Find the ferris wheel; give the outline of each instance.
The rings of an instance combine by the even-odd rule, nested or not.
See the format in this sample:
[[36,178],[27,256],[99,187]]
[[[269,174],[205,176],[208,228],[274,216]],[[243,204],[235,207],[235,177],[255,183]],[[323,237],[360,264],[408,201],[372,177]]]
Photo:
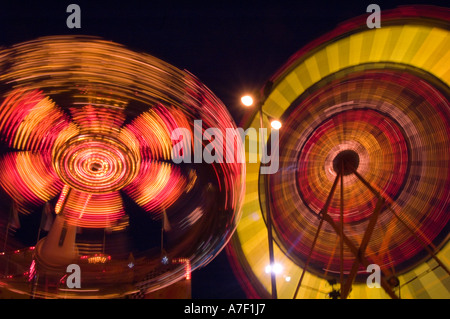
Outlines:
[[[247,123],[247,127],[268,126],[269,120],[275,117],[283,123],[279,133],[279,171],[262,179],[260,164],[247,165],[246,191],[242,219],[233,238],[229,254],[249,296],[284,298],[448,298],[450,294],[449,278],[450,258],[449,232],[450,208],[450,63],[450,13],[449,9],[426,6],[412,6],[381,12],[382,28],[367,28],[365,15],[343,23],[335,29],[302,48],[267,82],[260,102],[261,110]],[[380,270],[379,289],[369,288],[368,279],[375,267]]]

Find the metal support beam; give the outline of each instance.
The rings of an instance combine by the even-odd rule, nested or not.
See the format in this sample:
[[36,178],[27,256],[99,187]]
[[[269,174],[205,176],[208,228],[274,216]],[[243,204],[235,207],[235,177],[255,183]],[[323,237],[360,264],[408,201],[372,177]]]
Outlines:
[[[343,239],[345,243],[350,249],[354,256],[359,259],[360,263],[365,267],[367,267],[370,263],[365,256],[363,256],[359,255],[359,250],[351,240],[344,234]],[[392,290],[390,286],[382,276],[381,279],[381,285],[391,298],[395,299],[399,299],[398,298]],[[329,215],[325,215],[324,218],[333,228],[338,235],[339,233],[339,228]]]
[[[295,299],[297,295],[312,255],[320,231],[324,220],[329,223],[340,238],[340,270],[341,292],[341,299],[347,298],[360,265],[362,265],[367,268],[370,264],[365,254],[367,248],[372,234],[379,216],[384,205],[390,209],[394,215],[426,250],[435,261],[450,275],[450,271],[440,260],[436,255],[433,248],[415,233],[413,229],[395,213],[391,206],[392,200],[385,198],[353,168],[352,173],[379,199],[370,219],[359,248],[343,233],[344,221],[343,214],[344,208],[344,193],[343,176],[345,165],[345,163],[341,163],[341,166],[329,194],[326,202],[320,214],[320,222],[309,254],[293,297]],[[339,227],[327,213],[331,200],[334,194],[337,183],[340,178],[341,182],[340,211],[340,224]],[[343,249],[344,243],[347,245],[352,253],[356,257],[349,275],[344,285],[343,274]],[[393,291],[391,287],[384,277],[381,277],[381,285],[388,295],[395,300],[399,298]]]
[[344,229],[344,183],[343,179],[344,175],[344,162],[341,162],[340,186],[340,284],[342,288],[344,284],[344,245],[343,241]]
[[338,173],[333,184],[325,204],[324,207],[321,212],[319,225],[317,230],[306,262],[304,267],[300,278],[295,291],[293,298],[294,299],[296,298],[302,282],[306,271],[309,265],[310,260],[317,240],[322,226],[326,215],[327,216],[328,216],[327,212],[336,188],[337,184],[339,180],[340,174]]
[[[387,202],[387,204],[392,213],[413,236],[421,245],[428,253],[444,270],[449,275],[450,275],[450,271],[441,261],[436,255],[433,248],[432,248],[421,238],[416,234],[412,228],[407,225],[407,223],[400,218],[392,208],[391,205],[392,200]],[[360,174],[355,171],[354,172],[355,176],[367,187],[377,196],[381,196]]]
[[[365,251],[369,242],[371,236],[375,227],[379,215],[384,205],[385,201],[383,198],[379,198],[373,213],[372,214],[367,227],[363,236],[360,246],[358,250],[358,256],[365,256]],[[348,277],[344,286],[341,286],[341,298],[346,299],[349,293],[350,289],[357,274],[360,264],[360,259],[356,258],[353,264],[349,277]]]
[[[277,299],[276,275],[273,269],[275,261],[274,254],[273,241],[272,224],[272,220],[270,204],[270,194],[268,190],[268,184],[269,180],[267,174],[261,174],[263,180],[263,184],[265,196],[265,202],[267,219],[266,224],[267,222],[268,238],[269,258],[271,270],[270,272],[271,276],[271,290],[272,288],[271,295],[272,299]],[[262,102],[259,107],[260,117],[260,127],[264,128],[263,119]],[[260,145],[265,145],[265,135],[262,141],[260,141]],[[267,154],[264,150],[261,154]]]

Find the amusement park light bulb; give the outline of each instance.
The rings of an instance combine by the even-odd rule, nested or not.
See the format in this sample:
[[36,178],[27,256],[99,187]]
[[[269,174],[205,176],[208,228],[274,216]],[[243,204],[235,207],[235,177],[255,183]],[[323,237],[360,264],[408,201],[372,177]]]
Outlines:
[[272,120],[271,123],[271,127],[276,130],[279,130],[280,129],[282,125],[280,121],[276,120]]
[[270,273],[272,272],[276,274],[280,274],[281,273],[283,269],[282,265],[278,263],[274,263],[273,265],[268,265],[265,267],[265,271],[266,273]]
[[253,105],[254,101],[252,97],[248,95],[244,95],[246,96],[241,97],[241,101],[243,105],[248,107]]

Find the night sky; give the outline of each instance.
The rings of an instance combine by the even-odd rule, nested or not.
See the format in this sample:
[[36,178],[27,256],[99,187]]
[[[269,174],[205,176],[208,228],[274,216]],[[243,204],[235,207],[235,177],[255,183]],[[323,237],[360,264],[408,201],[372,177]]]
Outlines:
[[[329,31],[345,20],[361,15],[367,16],[366,9],[370,3],[379,4],[382,10],[415,3],[448,6],[448,1],[353,1],[247,1],[88,1],[18,1],[0,5],[0,46],[8,45],[34,39],[41,36],[74,34],[93,35],[125,45],[130,49],[145,52],[192,73],[211,89],[226,105],[239,125],[244,111],[239,104],[239,99],[243,92],[260,89],[272,74],[286,62],[289,57],[309,42]],[[235,279],[224,251],[217,258],[204,268],[193,273],[192,290],[193,298],[246,298]],[[81,6],[81,29],[69,29],[66,25],[66,8],[71,2]]]

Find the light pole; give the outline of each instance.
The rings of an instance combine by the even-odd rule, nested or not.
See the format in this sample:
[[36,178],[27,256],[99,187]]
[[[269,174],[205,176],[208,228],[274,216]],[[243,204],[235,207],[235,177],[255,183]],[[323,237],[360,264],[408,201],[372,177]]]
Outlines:
[[[273,244],[272,219],[270,204],[270,193],[268,188],[269,178],[269,174],[261,174],[265,197],[266,222],[268,233],[268,239],[269,257],[270,265],[269,269],[271,276],[271,283],[272,291],[271,293],[272,299],[277,299],[276,277],[274,251]],[[272,86],[272,82],[267,82],[264,88],[263,95],[257,98],[256,102],[260,119],[260,128],[262,132],[264,132],[263,109],[263,105],[269,94]],[[255,102],[255,98],[249,95],[244,95],[241,99],[242,104],[248,107],[252,106]],[[272,129],[280,129],[282,125],[279,120],[273,119],[271,122]],[[260,145],[266,148],[265,136],[261,137]],[[266,154],[266,150],[261,147],[262,155]],[[261,165],[266,165],[265,161],[261,161]],[[260,211],[264,210],[262,206]],[[259,204],[261,205],[261,199]]]

